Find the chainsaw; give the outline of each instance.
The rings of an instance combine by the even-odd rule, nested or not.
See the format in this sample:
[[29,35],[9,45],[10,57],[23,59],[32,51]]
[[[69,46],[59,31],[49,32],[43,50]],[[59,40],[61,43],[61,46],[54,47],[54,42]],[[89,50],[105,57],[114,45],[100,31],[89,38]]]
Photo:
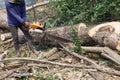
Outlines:
[[29,28],[29,32],[36,32],[43,33],[41,32],[45,31],[45,24],[43,24],[38,22],[34,22],[32,23],[31,23]]

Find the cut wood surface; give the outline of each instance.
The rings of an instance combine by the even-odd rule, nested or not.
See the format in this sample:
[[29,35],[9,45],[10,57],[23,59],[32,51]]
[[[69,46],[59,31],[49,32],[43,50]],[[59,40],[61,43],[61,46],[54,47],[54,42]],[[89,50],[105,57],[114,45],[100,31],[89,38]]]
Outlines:
[[[12,37],[11,32],[6,33],[0,34],[0,38],[3,44],[5,44],[9,43],[13,41]],[[26,41],[25,37],[23,33],[19,28],[18,30],[18,34],[19,38],[18,38],[20,43],[24,43]]]
[[0,35],[2,41],[4,41],[11,38],[12,37],[11,33],[5,33]]
[[119,51],[120,51],[120,35],[112,32],[103,31],[101,32],[97,32],[95,36],[92,37],[92,39],[93,39],[101,46],[107,46],[113,49],[115,49]]
[[98,32],[105,31],[113,32],[119,34],[120,32],[120,22],[118,21],[114,21],[112,22],[108,22],[100,24],[99,24],[93,28],[90,29],[88,33],[90,37],[91,35],[91,37],[96,36],[94,35]]
[[119,36],[120,32],[120,22],[116,22],[118,21],[114,22],[109,22],[101,24],[98,25],[94,27],[89,30],[88,35],[96,42],[100,45],[103,46],[107,46],[113,49],[115,49],[119,51],[120,51],[120,34]]

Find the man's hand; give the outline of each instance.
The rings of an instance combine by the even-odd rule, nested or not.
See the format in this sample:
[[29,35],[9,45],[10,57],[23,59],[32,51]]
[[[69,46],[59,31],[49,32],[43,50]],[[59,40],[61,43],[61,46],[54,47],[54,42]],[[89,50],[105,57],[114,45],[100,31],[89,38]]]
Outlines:
[[30,23],[26,21],[26,23],[25,21],[23,25],[27,31],[29,31]]
[[29,28],[30,27],[30,23],[26,21],[25,23],[24,21],[24,26],[25,28]]

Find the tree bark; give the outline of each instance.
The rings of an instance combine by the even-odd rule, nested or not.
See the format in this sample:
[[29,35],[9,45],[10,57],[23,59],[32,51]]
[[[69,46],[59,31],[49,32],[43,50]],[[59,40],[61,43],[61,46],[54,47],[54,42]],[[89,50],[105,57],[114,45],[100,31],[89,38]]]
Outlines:
[[[45,30],[43,33],[39,33],[33,32],[30,34],[33,36],[35,40],[35,42],[44,43],[50,45],[48,44],[58,46],[59,41],[60,43],[64,43],[73,42],[73,39],[72,34],[73,30],[72,30],[71,26],[65,26],[63,27],[59,27]],[[82,24],[84,23],[80,23],[80,24],[73,25],[73,28],[75,28],[78,35],[78,36],[75,37],[79,37],[82,41],[83,39],[83,44],[81,45],[92,45],[96,44],[90,36],[89,38],[88,32],[87,34],[88,30],[85,25]]]

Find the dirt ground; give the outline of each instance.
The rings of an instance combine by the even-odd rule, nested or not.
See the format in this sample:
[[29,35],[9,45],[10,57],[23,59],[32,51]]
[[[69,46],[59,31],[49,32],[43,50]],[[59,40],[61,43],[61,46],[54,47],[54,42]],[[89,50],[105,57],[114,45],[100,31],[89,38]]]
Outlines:
[[[93,77],[95,76],[100,79],[97,79],[99,80],[120,80],[120,76],[111,75],[109,74],[98,71],[95,69],[85,69],[73,68],[75,67],[71,68],[62,66],[54,65],[48,65],[48,67],[46,68],[32,67],[34,71],[34,76],[32,77],[27,77],[26,80],[35,80],[33,79],[37,80],[98,80],[96,79]],[[67,55],[63,52],[59,50],[57,50],[53,55],[47,58],[41,58],[41,59],[51,61],[63,63],[74,64],[85,65],[85,62],[81,60],[77,59],[74,57],[70,55]],[[14,52],[13,43],[9,43],[5,45],[0,41],[1,42],[0,49],[0,53],[2,53],[6,50],[8,50],[8,54],[7,54],[6,58],[15,58],[16,56]],[[23,57],[27,57],[35,59],[38,58],[38,56],[37,56],[30,51],[27,46],[27,44],[23,44],[19,46],[21,46],[21,57],[20,55],[21,59]],[[49,50],[40,50],[41,55],[45,53],[50,52],[48,51],[52,49],[51,47]],[[100,64],[105,64],[104,60],[103,62],[102,60]],[[23,80],[26,78],[22,78],[20,79],[20,78],[18,80]],[[10,79],[14,80],[16,79],[11,78],[7,79],[10,80]],[[1,73],[3,70],[0,71]],[[39,57],[40,58],[40,55]],[[97,60],[96,61],[97,63]]]

